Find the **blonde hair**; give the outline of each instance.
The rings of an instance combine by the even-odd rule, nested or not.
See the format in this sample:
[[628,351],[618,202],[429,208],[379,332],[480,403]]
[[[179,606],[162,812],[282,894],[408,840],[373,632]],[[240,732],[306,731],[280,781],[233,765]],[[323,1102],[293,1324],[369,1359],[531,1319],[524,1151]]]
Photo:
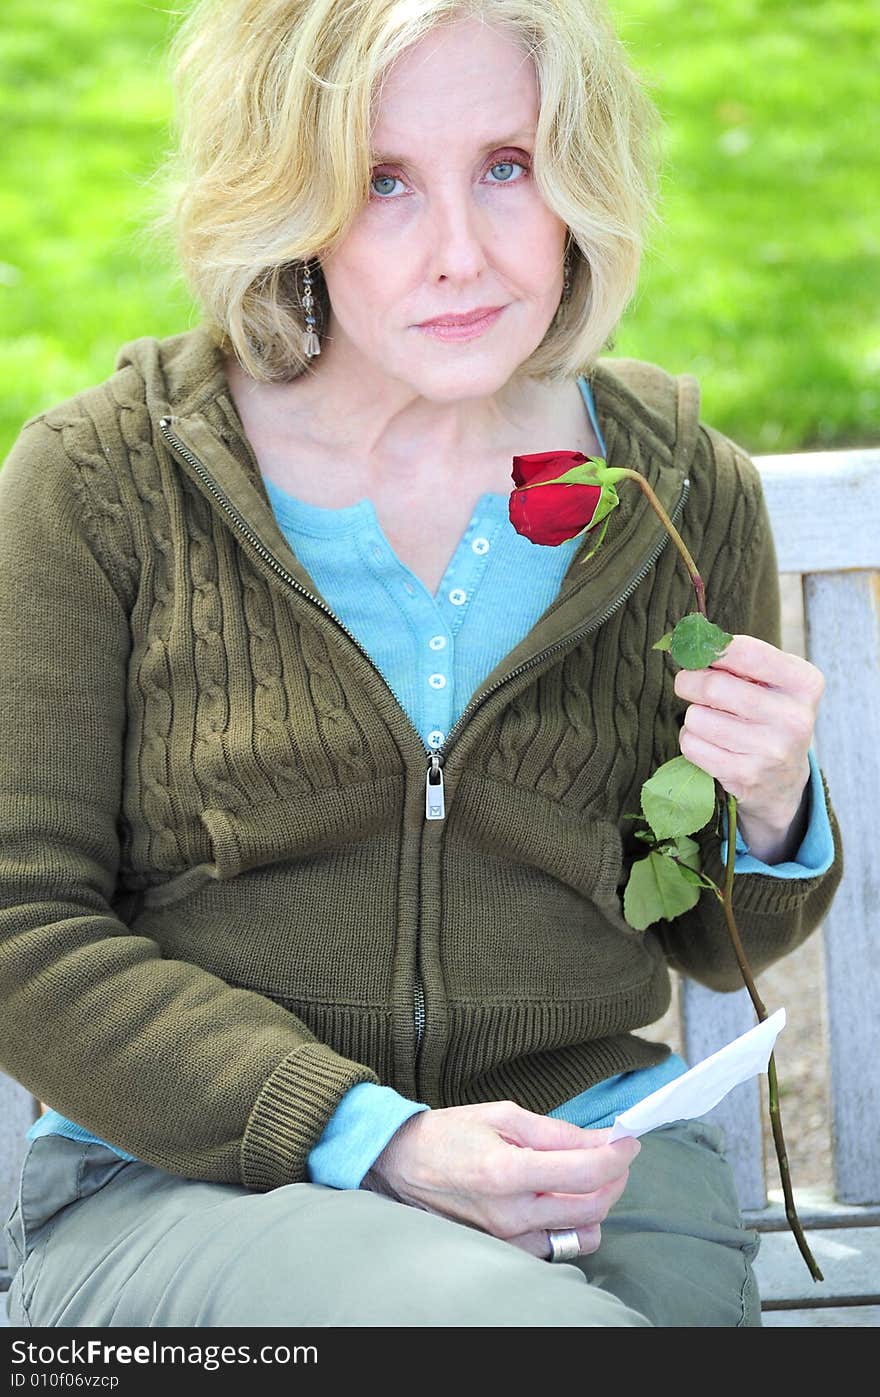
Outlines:
[[177,94],[179,139],[169,168],[174,192],[167,216],[187,283],[221,344],[232,349],[250,376],[265,381],[291,380],[303,371],[301,288],[303,263],[310,263],[319,330],[330,310],[326,286],[315,258],[335,247],[369,195],[371,118],[384,73],[395,59],[438,24],[472,17],[501,28],[532,57],[541,101],[532,168],[540,196],[568,227],[572,261],[571,286],[542,342],[518,371],[530,377],[561,379],[587,372],[610,338],[636,288],[646,226],[654,215],[659,167],[659,117],[610,22],[604,0],[200,0],[180,27],[171,48]]

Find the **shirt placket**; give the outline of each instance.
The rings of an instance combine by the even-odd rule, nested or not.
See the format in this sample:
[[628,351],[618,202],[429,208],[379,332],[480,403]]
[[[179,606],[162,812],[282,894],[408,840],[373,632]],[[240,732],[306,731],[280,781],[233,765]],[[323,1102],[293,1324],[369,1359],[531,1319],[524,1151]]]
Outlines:
[[450,561],[433,601],[438,621],[435,632],[427,639],[429,711],[434,720],[424,734],[429,747],[440,748],[470,696],[456,680],[455,663],[455,639],[468,618],[478,589],[486,574],[498,521],[477,508]]

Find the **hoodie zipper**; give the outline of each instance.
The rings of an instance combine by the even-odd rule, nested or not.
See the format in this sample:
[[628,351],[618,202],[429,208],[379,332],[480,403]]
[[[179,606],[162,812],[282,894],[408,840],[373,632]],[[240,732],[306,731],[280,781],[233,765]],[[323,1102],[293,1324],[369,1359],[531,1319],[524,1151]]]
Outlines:
[[[451,740],[463,724],[482,703],[507,682],[541,663],[556,651],[579,642],[608,621],[611,617],[631,596],[654,565],[669,541],[669,535],[664,533],[625,588],[598,617],[593,618],[583,629],[569,634],[505,675],[476,698],[469,702],[448,734],[443,744],[431,752],[426,784],[426,819],[437,820],[445,818],[445,793],[443,767]],[[684,508],[690,490],[690,479],[685,477],[677,502],[670,512],[670,519],[676,523]]]
[[[480,705],[507,682],[539,664],[556,651],[578,642],[607,621],[632,594],[657,560],[669,539],[665,533],[627,586],[603,612],[580,631],[569,634],[505,675],[477,698],[469,702],[439,748],[424,748],[428,761],[426,776],[425,821],[445,820],[446,809],[443,767],[452,738]],[[167,443],[198,475],[224,512],[261,558],[277,575],[334,621],[383,680],[393,695],[394,691],[386,676],[350,630],[325,602],[302,585],[262,543],[201,462],[171,428],[171,417],[163,416],[159,421],[159,427]],[[423,984],[417,969],[414,990],[413,1015],[415,1035],[415,1055],[417,1060],[425,1030],[425,997]],[[676,523],[688,496],[690,482],[686,478],[670,518]],[[405,711],[401,709],[407,722],[421,743],[421,738]]]

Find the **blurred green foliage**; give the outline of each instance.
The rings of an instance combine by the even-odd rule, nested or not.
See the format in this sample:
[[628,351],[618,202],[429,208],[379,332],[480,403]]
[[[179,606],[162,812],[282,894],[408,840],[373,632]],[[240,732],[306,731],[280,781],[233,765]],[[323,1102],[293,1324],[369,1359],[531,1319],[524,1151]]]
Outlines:
[[[611,0],[621,34],[667,123],[662,223],[647,252],[639,295],[619,332],[612,352],[642,357],[700,377],[705,418],[756,453],[880,443],[880,222],[878,216],[877,74],[880,70],[880,6],[853,0]],[[176,13],[144,0],[61,0],[36,8],[31,0],[4,0],[0,34],[0,101],[5,135],[0,163],[0,459],[25,418],[111,373],[118,346],[137,336],[175,334],[198,317],[168,256],[141,233],[155,193],[150,179],[167,146],[170,97],[165,54]]]
[[867,0],[612,0],[622,36],[665,119],[667,131],[662,231],[646,258],[639,296],[618,337],[614,352],[655,360],[671,371],[695,373],[701,382],[704,417],[756,453],[880,444],[880,129],[878,125],[880,6]]

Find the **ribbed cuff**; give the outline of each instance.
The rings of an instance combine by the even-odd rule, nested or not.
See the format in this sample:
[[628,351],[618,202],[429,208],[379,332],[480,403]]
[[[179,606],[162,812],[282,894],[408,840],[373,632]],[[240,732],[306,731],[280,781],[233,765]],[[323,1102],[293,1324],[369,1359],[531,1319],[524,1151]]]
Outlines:
[[[811,749],[808,755],[810,771],[810,816],[807,830],[799,848],[791,860],[769,865],[751,855],[738,827],[736,833],[735,874],[758,873],[779,879],[810,878],[819,876],[828,871],[834,861],[834,845],[821,771]],[[726,863],[728,823],[726,805],[722,811],[721,862]]]
[[[799,876],[783,877],[768,877],[766,872],[743,871],[735,874],[734,893],[736,910],[771,916],[797,909],[808,899],[836,867],[833,861],[829,868],[818,871],[810,871],[801,867]],[[724,887],[727,841],[714,836],[699,835],[703,871],[720,887]],[[816,764],[814,771],[821,794],[821,810],[828,821],[834,848],[834,834],[831,828],[830,799],[827,783],[821,769]]]
[[306,1043],[282,1060],[266,1082],[254,1106],[245,1131],[241,1152],[242,1180],[247,1188],[264,1191],[290,1183],[307,1181],[307,1157],[345,1094],[360,1082],[378,1082],[377,1076],[366,1066],[349,1061],[319,1043]]

